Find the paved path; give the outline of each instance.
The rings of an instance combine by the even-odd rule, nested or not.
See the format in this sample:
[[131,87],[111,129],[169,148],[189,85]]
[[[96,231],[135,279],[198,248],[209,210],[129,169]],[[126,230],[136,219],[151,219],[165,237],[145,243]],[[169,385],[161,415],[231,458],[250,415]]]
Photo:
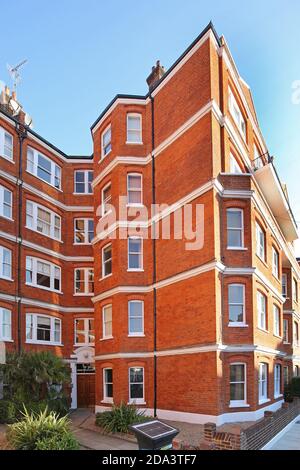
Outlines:
[[275,442],[269,450],[300,450],[300,416],[299,418],[285,434],[279,438],[279,440]]
[[122,439],[110,436],[105,436],[98,432],[88,428],[93,426],[95,416],[92,411],[85,409],[78,409],[71,413],[70,418],[72,422],[72,430],[73,432],[84,449],[95,450],[137,450],[138,448],[137,444],[123,440]]

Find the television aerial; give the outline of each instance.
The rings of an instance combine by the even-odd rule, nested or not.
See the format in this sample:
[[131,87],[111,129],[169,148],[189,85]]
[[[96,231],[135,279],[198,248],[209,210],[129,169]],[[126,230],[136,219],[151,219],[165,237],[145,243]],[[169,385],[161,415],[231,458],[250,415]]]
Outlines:
[[15,66],[11,66],[8,64],[7,63],[7,68],[11,77],[11,78],[13,81],[13,90],[16,91],[18,83],[20,82],[21,78],[19,69],[27,62],[27,59],[25,59],[19,63]]

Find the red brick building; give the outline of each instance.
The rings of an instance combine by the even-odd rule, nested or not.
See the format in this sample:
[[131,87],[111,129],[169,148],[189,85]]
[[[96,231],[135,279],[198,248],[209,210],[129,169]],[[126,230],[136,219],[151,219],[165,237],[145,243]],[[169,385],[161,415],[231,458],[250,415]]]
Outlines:
[[[0,263],[0,324],[9,348],[51,348],[71,363],[73,382],[72,407],[95,402],[97,412],[122,401],[133,403],[162,418],[202,423],[253,420],[260,418],[265,410],[275,410],[282,404],[284,382],[300,369],[298,288],[300,272],[293,248],[297,232],[286,189],[280,182],[259,127],[249,87],[240,76],[227,45],[210,24],[167,72],[157,62],[148,78],[149,91],[145,96],[117,95],[91,127],[94,146],[93,157],[69,157],[19,122],[21,117],[10,116],[9,105],[2,105],[0,117]],[[188,204],[192,211],[193,229],[197,225],[196,208],[202,208],[203,221],[202,246],[188,250],[189,235],[174,234],[181,212]],[[171,237],[150,237],[153,227],[161,233],[168,220]],[[152,204],[165,205],[151,214]]]

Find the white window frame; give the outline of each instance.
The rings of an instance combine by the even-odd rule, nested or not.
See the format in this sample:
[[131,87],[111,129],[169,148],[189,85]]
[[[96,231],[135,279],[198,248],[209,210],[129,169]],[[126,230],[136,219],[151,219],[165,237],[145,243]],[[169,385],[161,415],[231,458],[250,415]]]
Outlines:
[[[27,158],[26,171],[31,174],[33,175],[40,180],[56,189],[61,191],[62,173],[62,168],[58,165],[52,160],[48,157],[43,154],[32,147],[28,146],[27,149]],[[49,161],[51,165],[50,177],[51,179],[50,183],[39,176],[38,175],[38,157],[39,155]],[[32,151],[33,153],[33,171],[30,170],[30,166],[28,163],[28,151]],[[58,188],[55,184],[56,174],[56,168],[59,169],[59,186]]]
[[[132,172],[128,173],[127,174],[127,206],[132,207],[139,207],[143,206],[143,177],[142,173]],[[139,188],[130,188],[129,185],[129,180],[130,176],[136,176],[140,177],[141,187]],[[136,203],[130,203],[129,200],[129,193],[132,191],[141,193],[140,194],[140,202]]]
[[[0,156],[5,159],[11,162],[15,161],[14,160],[13,149],[14,151],[14,137],[12,134],[2,127],[0,127]],[[5,141],[5,137],[6,133],[12,140],[12,143],[10,148],[11,156],[8,156],[5,152],[5,148],[6,146]]]
[[[132,300],[128,300],[128,336],[133,337],[137,337],[144,336],[144,301],[142,300],[134,299],[130,299]],[[138,332],[131,332],[130,327],[130,319],[132,318],[141,318],[142,320],[142,330]],[[141,317],[132,317],[130,313],[130,305],[133,303],[141,304],[141,310],[142,314]]]
[[298,322],[294,320],[293,323],[293,344],[298,347],[299,345],[299,324]]
[[283,369],[283,381],[284,385],[288,384],[289,380],[289,368],[288,366],[284,366]]
[[[62,345],[62,321],[60,318],[47,315],[38,313],[26,313],[26,344],[32,344],[55,345]],[[40,340],[37,339],[37,321],[38,317],[42,317],[50,319],[50,341]],[[33,338],[28,340],[27,335],[27,326],[29,317],[31,317],[33,321]],[[59,332],[60,334],[60,340],[55,342],[55,321],[58,321],[60,328]]]
[[[261,291],[257,291],[257,316],[258,314],[257,322],[258,328],[264,331],[267,331],[267,309],[268,303],[267,296],[262,293]],[[261,308],[262,306],[261,299],[264,298],[264,313]],[[262,318],[264,318],[264,322],[262,324]]]
[[[281,318],[280,309],[276,304],[273,304],[273,334],[278,337],[281,337],[280,332],[280,322]],[[276,318],[277,316],[278,314],[278,318]]]
[[[259,393],[258,391],[259,400],[259,404],[265,403],[265,402],[269,401],[268,396],[268,364],[264,363],[259,363],[258,385]],[[263,372],[264,369],[265,371],[265,380],[262,380]],[[263,388],[265,388],[265,394],[261,393],[263,392]]]
[[[101,160],[105,158],[112,150],[112,137],[111,124],[109,124],[104,130],[101,135]],[[109,132],[110,130],[110,149],[109,151],[105,153],[104,150],[104,137],[107,132]]]
[[231,88],[229,86],[228,88],[228,105],[229,111],[243,138],[245,142],[246,141],[247,129],[245,120],[243,114]]
[[[0,341],[6,341],[11,342],[12,340],[12,312],[11,310],[4,307],[0,307]],[[8,313],[9,317],[9,323],[10,331],[8,336],[7,336],[3,334],[4,328],[4,314],[7,313]]]
[[[129,403],[132,404],[145,404],[145,372],[144,367],[136,366],[137,367],[131,366],[128,370],[128,374],[129,392]],[[143,385],[143,397],[141,398],[132,398],[131,395],[131,384],[140,384],[142,383]],[[130,370],[133,369],[142,369],[143,371],[143,382],[131,382],[130,375]]]
[[[142,114],[138,113],[127,113],[126,122],[126,144],[134,145],[139,144],[143,144],[142,135]],[[129,124],[128,126],[129,118],[131,117],[140,119],[139,120],[139,124],[140,124],[139,128],[135,129],[129,129]],[[130,132],[135,132],[139,133],[139,140],[136,141],[130,140],[129,136],[130,134]]]
[[[260,224],[256,221],[256,255],[264,262],[266,262],[266,234],[264,230],[262,228]],[[263,244],[261,244],[261,239],[260,235],[262,234],[263,236]]]
[[282,273],[282,295],[286,300],[287,298],[287,275],[286,273]]
[[[12,281],[12,250],[9,249],[3,246],[0,246],[0,278],[6,280]],[[10,263],[6,263],[9,267],[10,265],[10,276],[6,276],[4,273],[4,252],[5,252],[9,255]]]
[[283,343],[285,344],[289,344],[289,324],[288,319],[283,319]]
[[[102,340],[111,339],[113,338],[113,319],[112,304],[107,304],[102,307]],[[106,311],[109,307],[111,311],[111,320],[109,321],[106,320],[105,315]],[[111,323],[111,334],[107,334],[106,329],[106,325],[107,323]]]
[[273,246],[272,247],[272,273],[276,279],[279,279],[279,253],[277,249]]
[[[226,209],[226,214],[227,234],[227,249],[232,250],[239,250],[244,249],[244,210],[240,208],[238,208],[230,207]],[[241,214],[241,226],[240,228],[232,227],[228,226],[228,221],[227,223],[228,218],[227,216],[229,212],[237,212]],[[229,230],[239,231],[241,234],[241,245],[239,246],[234,246],[228,245],[228,238],[229,240],[228,234]]]
[[293,302],[298,303],[298,284],[297,280],[293,275],[292,280],[292,298]]
[[106,391],[106,386],[108,385],[112,385],[113,388],[113,381],[111,382],[107,382],[106,379],[106,372],[107,370],[111,370],[112,372],[112,380],[113,378],[113,368],[111,367],[105,367],[107,368],[103,368],[103,401],[101,402],[108,403],[113,403],[113,395],[112,397],[108,397]]
[[232,153],[230,153],[230,171],[229,169],[230,174],[243,174],[243,172],[241,168],[236,159]]
[[254,144],[254,162],[255,166],[254,169],[257,170],[263,167],[264,166],[264,162],[263,161],[259,150],[256,144]]
[[[89,221],[91,221],[92,220],[94,224],[94,220],[95,219],[91,218],[78,217],[74,219],[74,245],[81,245],[79,246],[86,245],[91,245],[91,242],[89,242],[89,229],[88,231],[89,225]],[[76,241],[76,233],[80,231],[76,230],[76,221],[84,221],[84,242],[82,243]]]
[[[14,220],[12,219],[13,199],[13,192],[2,185],[0,185],[0,217],[2,217],[8,220]],[[5,192],[9,193],[10,195],[10,204],[4,204],[4,196]],[[4,214],[4,205],[8,206],[10,209],[10,215],[8,216]]]
[[231,369],[231,366],[242,365],[244,368],[244,382],[238,381],[234,382],[231,382],[230,377],[230,369],[229,371],[229,386],[233,383],[233,384],[240,383],[244,383],[244,400],[231,400],[230,398],[230,407],[239,407],[248,406],[247,403],[247,364],[242,362],[233,362],[235,363],[230,363],[230,367]]
[[[232,283],[228,284],[228,318],[229,322],[228,326],[233,327],[247,326],[246,325],[246,317],[245,308],[246,304],[245,297],[245,285],[240,283]],[[237,303],[238,302],[230,303],[229,300],[229,293],[230,287],[242,287],[243,293],[243,304]],[[232,305],[242,305],[243,307],[243,320],[240,322],[236,322],[230,321],[230,306]]]
[[108,214],[113,210],[110,209],[106,211],[105,208],[107,203],[111,205],[112,195],[110,191],[110,198],[108,199],[109,198],[104,199],[104,193],[110,186],[110,190],[112,187],[111,182],[109,182],[102,188],[101,193],[101,211],[102,217],[103,217]]
[[[90,342],[89,339],[91,329],[90,331],[89,327],[89,322],[92,321],[94,322],[94,318],[90,317],[91,318],[75,318],[74,321],[74,344],[75,346],[84,345],[88,345],[93,346],[95,343],[95,341]],[[77,331],[76,321],[83,321],[84,323],[84,331],[85,341],[83,342],[78,342],[76,341]],[[94,332],[95,330],[95,324],[94,326]]]
[[[81,195],[88,195],[93,193],[93,191],[91,187],[91,192],[88,191],[89,187],[89,174],[92,173],[93,175],[93,170],[83,169],[79,169],[74,171],[74,193],[72,193],[80,196]],[[79,173],[83,173],[84,175],[84,182],[80,182],[80,184],[84,184],[84,192],[77,192],[76,189],[76,175]]]
[[[93,283],[94,281],[94,269],[89,267],[76,267],[78,268],[74,268],[74,296],[93,296],[94,294],[94,290],[93,292],[89,292],[89,275],[91,271],[93,274]],[[77,293],[76,290],[76,272],[78,271],[83,271],[84,273],[84,277],[83,275],[84,281],[84,292],[80,293],[81,292]]]
[[[128,267],[127,271],[132,272],[139,272],[144,271],[143,266],[143,237],[133,236],[132,237],[128,237],[127,247],[128,259]],[[131,252],[133,253],[129,252],[129,241],[133,239],[137,239],[141,240],[141,251],[137,253]],[[140,267],[138,268],[130,268],[130,261],[129,263],[130,258],[130,254],[139,254],[140,256]]]
[[[102,249],[102,278],[106,278],[112,275],[112,245],[111,243],[107,243]],[[109,246],[111,249],[111,258],[109,258],[109,260],[104,261],[104,252]],[[111,262],[111,272],[109,274],[105,274],[105,264],[110,260]]]
[[294,366],[293,375],[294,377],[298,377],[299,375],[299,366],[297,365]]
[[[57,214],[57,213],[46,207],[31,200],[26,200],[26,228],[47,237],[61,242],[61,216]],[[38,230],[38,208],[50,214],[50,235],[49,235]],[[28,213],[28,209],[29,203],[32,207],[32,214]],[[32,218],[32,226],[30,226],[28,222],[29,218]],[[56,226],[55,223],[57,217],[59,221],[59,226]],[[60,231],[59,232],[59,238],[55,234],[56,230]]]
[[[277,398],[281,396],[281,381],[282,383],[281,376],[281,365],[279,364],[275,364],[274,367],[274,398]],[[279,370],[279,375],[278,373]]]
[[[62,293],[61,267],[44,259],[34,257],[30,256],[26,256],[26,273],[28,269],[27,267],[30,261],[32,266],[32,282],[28,282],[26,278],[25,284],[33,287],[49,291],[58,293]],[[40,262],[49,265],[50,269],[50,288],[43,286],[37,284],[37,263]],[[58,290],[54,288],[55,283],[55,279],[59,279],[60,289]],[[59,272],[59,278],[55,278],[55,272],[56,268]]]

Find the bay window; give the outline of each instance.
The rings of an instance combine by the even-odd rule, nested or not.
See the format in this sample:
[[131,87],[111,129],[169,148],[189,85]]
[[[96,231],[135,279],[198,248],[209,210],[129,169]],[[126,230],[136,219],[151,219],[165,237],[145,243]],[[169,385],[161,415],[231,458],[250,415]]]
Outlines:
[[102,320],[103,334],[102,338],[105,339],[112,338],[112,305],[107,305],[103,307],[102,312]]
[[32,201],[26,201],[26,227],[30,229],[57,240],[61,240],[61,217],[54,212],[48,209],[43,206]]
[[27,151],[27,171],[57,189],[61,189],[61,168],[50,159],[36,150],[28,146]]
[[245,324],[245,286],[242,284],[230,284],[228,287],[228,294],[229,316],[229,322],[230,326],[238,326],[241,324]]
[[273,323],[274,327],[273,329],[274,335],[279,336],[280,336],[280,310],[278,306],[277,305],[273,305]]
[[8,280],[11,280],[12,276],[12,251],[2,246],[0,246],[0,278]]
[[40,259],[26,256],[26,284],[36,287],[49,290],[60,292],[61,286],[61,268],[54,264]]
[[273,247],[272,248],[272,272],[274,276],[278,279],[279,279],[279,254],[277,250]]
[[263,330],[266,330],[267,326],[267,318],[266,314],[267,300],[265,295],[258,291],[257,294],[257,305],[258,323],[258,327]]
[[94,237],[94,219],[82,218],[78,219],[74,219],[74,243],[77,244],[90,244]]
[[237,126],[243,137],[245,141],[246,139],[246,124],[242,112],[232,91],[230,87],[228,90],[228,105],[230,113]]
[[143,270],[143,256],[142,239],[137,237],[130,237],[132,238],[128,238],[128,270],[135,271],[139,271]]
[[144,302],[139,300],[130,300],[128,303],[128,322],[129,336],[138,336],[143,335],[144,331],[144,324],[143,326],[144,320]]
[[110,207],[112,199],[111,190],[111,185],[109,182],[102,190],[102,216],[106,215],[110,210],[109,205]]
[[103,401],[106,402],[112,403],[113,401],[113,369],[111,368],[104,368],[103,371]]
[[265,245],[266,247],[265,233],[258,222],[256,222],[256,253],[264,262],[265,260]]
[[128,113],[127,116],[127,143],[134,144],[141,144],[142,142],[142,118],[141,114],[133,113]]
[[268,400],[268,365],[265,363],[260,363],[259,366],[259,377],[258,381],[259,389],[259,403],[262,403]]
[[226,210],[227,216],[227,249],[239,249],[244,247],[244,238],[243,215],[243,210],[236,208],[231,208]]
[[111,126],[109,125],[104,131],[102,134],[101,139],[101,148],[102,146],[101,155],[103,159],[112,149],[111,138]]
[[1,126],[0,129],[0,155],[6,159],[13,161],[13,136],[3,128]]
[[103,247],[102,252],[102,276],[103,278],[112,274],[112,245],[110,244]]
[[74,193],[79,194],[91,194],[92,192],[92,188],[91,184],[93,180],[93,171],[89,170],[76,170],[74,176]]
[[93,294],[94,290],[94,270],[91,268],[76,268],[74,272],[75,286],[74,285],[75,291],[75,295],[89,295]]
[[61,320],[58,318],[45,315],[41,314],[26,314],[26,343],[38,343],[45,344],[49,343],[54,344],[61,344]]
[[278,398],[281,394],[281,365],[277,364],[275,364],[274,371],[274,398]]
[[137,173],[129,173],[127,176],[127,201],[128,205],[141,205],[142,203],[142,175]]

